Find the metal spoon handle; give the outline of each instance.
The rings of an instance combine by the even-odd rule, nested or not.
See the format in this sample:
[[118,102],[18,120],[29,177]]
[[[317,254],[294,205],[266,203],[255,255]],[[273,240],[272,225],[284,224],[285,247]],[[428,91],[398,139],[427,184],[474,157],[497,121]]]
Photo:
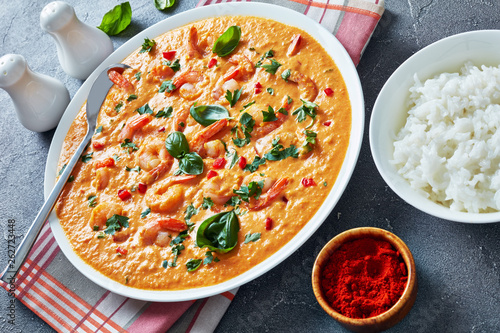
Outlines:
[[23,264],[41,230],[44,223],[50,214],[58,198],[69,178],[74,168],[91,139],[93,134],[87,129],[87,133],[83,140],[78,147],[76,151],[64,169],[59,179],[43,205],[28,231],[16,251],[13,258],[9,258],[8,264],[0,276],[0,280],[8,283],[12,283],[20,268]]

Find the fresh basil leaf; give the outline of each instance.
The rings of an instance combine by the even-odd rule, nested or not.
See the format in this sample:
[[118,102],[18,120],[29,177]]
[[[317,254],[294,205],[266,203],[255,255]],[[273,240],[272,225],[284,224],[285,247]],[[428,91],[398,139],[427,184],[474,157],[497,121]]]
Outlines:
[[261,233],[249,233],[245,235],[245,238],[244,243],[246,244],[250,242],[255,242],[259,240],[261,236]]
[[177,131],[170,133],[165,142],[165,146],[167,150],[171,156],[177,159],[183,158],[189,151],[189,145],[185,136],[182,132]]
[[268,111],[262,111],[263,117],[263,122],[269,122],[278,120],[278,119],[275,114],[274,109],[270,106],[268,106]]
[[218,55],[219,57],[223,57],[228,55],[238,46],[241,36],[241,28],[238,26],[231,26],[218,38],[214,44],[212,51]]
[[174,85],[172,80],[167,80],[163,81],[158,91],[160,93],[162,93],[166,91],[168,93],[170,93],[176,89],[177,87]]
[[150,52],[155,45],[156,45],[156,41],[154,39],[152,40],[146,37],[144,40],[144,42],[140,51],[138,52],[141,53]]
[[203,173],[203,168],[204,166],[202,158],[195,152],[189,152],[184,155],[179,161],[179,168],[184,174],[197,175]]
[[189,259],[186,263],[187,270],[188,272],[192,272],[198,269],[201,265],[203,261],[202,259]]
[[222,106],[218,105],[203,105],[197,106],[193,105],[190,109],[190,113],[193,118],[199,123],[204,126],[208,126],[214,123],[219,120],[227,118],[230,116],[228,110]]
[[214,215],[203,221],[198,229],[196,237],[196,246],[201,248],[206,247],[210,250],[225,253],[229,252],[237,245],[238,237],[238,233],[240,228],[238,218],[233,209],[233,211],[219,213]]
[[126,228],[130,227],[128,222],[129,218],[125,216],[117,215],[119,214],[114,214],[113,216],[109,218],[106,222],[106,229],[103,231],[107,234],[114,235],[115,232],[121,230],[122,228]]
[[284,81],[288,82],[288,78],[289,78],[291,74],[291,70],[290,69],[286,69],[286,70],[282,72],[281,76]]
[[171,7],[175,4],[175,0],[155,0],[155,7],[159,10],[164,10]]
[[125,29],[131,23],[132,11],[131,7],[129,2],[125,2],[116,6],[105,14],[100,25],[101,26],[96,27],[109,35],[116,35]]
[[134,111],[138,112],[140,115],[147,114],[151,114],[151,116],[154,112],[153,111],[148,104],[147,102],[146,104],[139,108]]

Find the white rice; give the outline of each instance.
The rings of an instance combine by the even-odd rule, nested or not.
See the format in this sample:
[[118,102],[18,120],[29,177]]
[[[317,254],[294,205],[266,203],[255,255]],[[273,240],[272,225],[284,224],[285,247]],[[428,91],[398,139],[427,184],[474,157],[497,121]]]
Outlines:
[[400,174],[409,181],[410,185],[432,200],[453,210],[478,213],[496,211],[500,210],[500,131],[496,131],[500,128],[500,67],[477,67],[467,62],[459,73],[443,73],[422,83],[415,74],[415,84],[410,89],[410,101],[407,121],[405,127],[397,134],[393,162],[397,167]]

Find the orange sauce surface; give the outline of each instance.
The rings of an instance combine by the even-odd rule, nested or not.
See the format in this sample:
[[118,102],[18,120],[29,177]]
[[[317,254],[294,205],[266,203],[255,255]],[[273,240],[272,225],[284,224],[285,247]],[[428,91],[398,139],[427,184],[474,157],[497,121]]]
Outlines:
[[[119,282],[135,288],[163,290],[175,290],[215,285],[239,275],[263,261],[286,244],[301,230],[320,207],[334,184],[345,157],[351,128],[351,107],[346,87],[339,71],[331,58],[317,41],[300,29],[262,18],[237,16],[207,19],[174,30],[154,38],[155,44],[149,52],[139,53],[140,47],[123,61],[132,67],[121,74],[132,86],[128,89],[114,85],[101,109],[97,126],[103,129],[93,137],[92,143],[85,153],[88,157],[85,162],[80,161],[73,173],[74,180],[67,184],[56,208],[60,222],[76,253],[87,263],[103,274]],[[170,182],[178,173],[180,161],[165,153],[165,140],[175,130],[183,132],[193,150],[195,138],[207,127],[198,123],[188,111],[194,105],[222,105],[230,114],[228,125],[207,139],[198,152],[203,159],[203,172],[187,182]],[[195,246],[197,230],[202,222],[215,214],[233,210],[237,212],[239,227],[237,246],[227,253],[211,252],[220,261],[203,264],[195,271],[189,273],[185,264],[191,259],[205,259],[208,249]],[[225,150],[246,158],[248,164],[269,152],[278,139],[283,148],[296,147],[296,156],[274,161],[268,160],[254,172],[241,169],[238,162],[231,167],[231,156]],[[71,127],[64,143],[59,163],[61,169],[85,134],[84,106]],[[241,39],[236,49],[228,56],[220,57],[212,53],[212,45],[232,25],[241,26]],[[197,211],[189,220],[188,237],[178,245],[170,243],[180,232],[163,228],[151,228],[158,220],[174,219],[185,222],[188,205]],[[147,124],[133,131],[131,141],[137,149],[123,147],[123,132],[129,122],[140,115],[136,110],[147,104],[152,111]],[[233,192],[253,181],[262,185],[262,196],[234,206],[223,204],[233,196],[240,198]],[[225,97],[223,77],[237,68],[241,69],[232,83],[243,90],[238,100],[232,108]],[[245,137],[240,129],[240,117],[247,112],[255,122],[249,143],[239,148],[232,139]],[[197,72],[195,80],[171,92],[158,92],[162,83],[179,77],[188,72]],[[301,98],[317,104],[315,120],[309,116],[302,122],[292,113],[303,104]],[[123,227],[113,235],[105,233],[106,222],[113,214],[128,217],[128,227]],[[256,208],[276,182],[286,178],[287,185],[263,207]],[[272,107],[279,119],[267,134],[262,111],[268,111],[268,106]],[[163,52],[174,51],[175,55],[170,64],[179,59],[180,69],[174,73],[165,68]],[[263,58],[262,64],[271,64],[271,58],[281,64],[274,75],[255,65]],[[294,37],[300,34],[301,41],[294,55],[287,54]],[[315,143],[306,143],[306,128],[317,134]],[[176,256],[172,249],[180,244],[184,247],[177,255],[175,266],[164,265],[165,261],[171,264]],[[213,169],[216,158],[226,158],[224,169]],[[99,163],[112,157],[115,165],[96,168]],[[132,197],[122,200],[118,195],[119,190],[128,190]],[[155,116],[172,106],[172,113],[168,118]],[[257,240],[245,243],[245,236],[260,233]],[[305,187],[302,178],[311,178],[316,185]],[[205,210],[203,203],[209,197],[215,204]],[[282,78],[282,73],[289,69],[292,76],[287,80]],[[272,218],[272,229],[266,230],[266,218]],[[276,112],[283,106],[288,108],[287,116]],[[165,167],[156,175],[152,170],[160,164]],[[217,172],[218,176],[208,179],[209,170]],[[148,186],[144,194],[139,191],[139,184]],[[211,58],[217,59],[217,65],[208,67]],[[323,91],[329,87],[334,93],[329,96]],[[270,49],[274,54],[269,59],[264,56]],[[222,153],[218,139],[226,145]],[[262,87],[260,92],[254,88],[258,82]]]

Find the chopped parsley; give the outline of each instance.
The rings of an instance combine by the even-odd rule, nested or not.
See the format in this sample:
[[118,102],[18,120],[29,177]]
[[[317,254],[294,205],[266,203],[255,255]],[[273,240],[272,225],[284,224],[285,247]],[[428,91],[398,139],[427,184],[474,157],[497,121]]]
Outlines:
[[95,134],[98,134],[102,132],[103,126],[102,125],[96,128],[98,129],[95,130]]
[[255,67],[257,68],[262,67],[262,63],[265,59],[270,58],[274,56],[274,52],[271,48],[270,50],[264,53],[256,64]]
[[250,242],[255,242],[259,240],[261,236],[261,233],[249,233],[245,235],[245,238],[244,243],[246,244]]
[[127,98],[127,102],[128,101],[136,100],[138,97],[137,95],[133,94],[132,94]]
[[140,70],[139,72],[137,72],[134,76],[138,82],[139,81],[140,81],[142,73]]
[[294,111],[293,110],[292,115],[296,115],[297,117],[297,121],[300,122],[306,120],[307,116],[311,117],[313,121],[315,120],[316,116],[316,109],[318,106],[317,104],[307,101],[301,99],[301,100],[303,104],[298,108]]
[[213,256],[213,252],[212,251],[208,251],[205,253],[205,257],[206,257],[203,262],[203,264],[208,265],[206,264],[211,264],[213,262],[218,262],[221,260],[218,258]]
[[202,206],[201,206],[204,210],[211,209],[213,207],[214,203],[212,199],[213,198],[208,197],[204,197],[203,200]]
[[259,67],[261,67],[265,69],[265,71],[271,74],[276,74],[277,69],[282,65],[274,59],[270,59],[271,63],[272,64],[264,64]]
[[130,153],[130,149],[132,149],[132,151],[137,150],[139,149],[135,143],[131,142],[131,140],[129,139],[125,139],[123,143],[120,144],[120,147],[127,151],[128,155]]
[[256,182],[254,181],[250,182],[248,186],[242,185],[239,190],[237,190],[233,189],[233,193],[237,194],[243,201],[248,202],[251,197],[253,197],[258,200],[260,197],[264,183],[262,179],[261,181]]
[[191,218],[193,216],[197,214],[198,213],[198,209],[196,209],[192,203],[188,206],[187,207],[185,212],[185,216],[184,218],[187,223]]
[[74,176],[72,175],[70,175],[67,182],[69,183],[74,181]]
[[141,218],[145,218],[151,211],[151,210],[149,207],[142,212],[141,213]]
[[144,42],[140,51],[138,52],[141,53],[150,52],[155,45],[156,45],[156,41],[154,39],[152,40],[146,37],[144,40]]
[[228,89],[226,92],[225,99],[229,102],[231,107],[235,107],[234,106],[239,99],[243,90],[243,86],[242,88],[234,90],[232,94]]
[[286,70],[282,72],[281,77],[284,81],[288,82],[288,78],[289,78],[291,74],[291,70],[290,69],[286,69]]
[[268,106],[268,111],[262,111],[263,117],[263,122],[269,122],[278,120],[278,118],[276,117],[274,109],[270,106]]
[[169,118],[171,117],[173,112],[173,107],[171,106],[167,106],[169,107],[166,107],[162,110],[158,111],[156,115],[154,116],[157,118]]
[[186,263],[186,265],[188,272],[192,272],[198,269],[201,265],[203,261],[202,259],[189,259]]
[[86,154],[81,156],[81,159],[83,163],[86,163],[92,159],[93,152]]
[[147,114],[151,114],[151,116],[154,112],[153,111],[148,104],[147,102],[146,104],[139,108],[134,111],[138,112],[140,115]]
[[244,169],[245,171],[254,172],[258,169],[259,166],[265,164],[266,160],[266,158],[260,158],[259,156],[255,156],[255,157],[252,163],[251,164],[247,164]]
[[172,62],[170,61],[164,61],[163,64],[169,67],[175,72],[179,71],[181,68],[181,66],[179,62],[179,59],[174,59],[176,60]]
[[180,232],[177,237],[176,237],[170,242],[170,246],[173,246],[182,243],[188,236],[188,231],[186,230],[181,232]]
[[99,232],[97,235],[97,238],[100,239],[105,238],[106,237],[104,233],[103,232]]
[[229,169],[230,169],[237,163],[239,159],[238,156],[237,152],[233,147],[233,151],[231,152],[227,151],[226,155],[229,161],[230,161],[229,165]]
[[59,177],[64,171],[67,166],[67,164],[64,164],[60,170],[58,174]]
[[92,195],[88,197],[88,206],[91,207],[95,207],[97,203],[97,197],[96,195]]
[[242,110],[239,111],[241,112],[245,110],[245,109],[256,103],[255,99],[254,101],[250,102],[245,105],[244,105]]
[[99,231],[99,226],[98,225],[94,225],[93,227],[93,231]]
[[271,95],[274,95],[274,89],[269,87],[265,90]]
[[249,113],[245,112],[241,115],[239,122],[240,124],[240,129],[243,134],[244,134],[244,138],[239,138],[239,137],[236,130],[236,138],[232,139],[234,144],[239,147],[242,147],[250,143],[251,135],[250,133],[253,131],[253,128],[255,124],[255,120],[253,118]]
[[118,214],[114,214],[113,216],[106,221],[106,229],[103,231],[107,234],[113,235],[115,232],[120,230],[123,228],[128,228],[129,226],[129,222],[128,224],[129,219],[128,217],[119,215]]
[[273,148],[267,153],[264,156],[265,159],[272,161],[276,161],[285,159],[288,157],[298,158],[299,150],[293,145],[287,148],[284,148],[279,142],[279,138],[277,138],[273,140],[272,144]]
[[161,85],[158,91],[160,93],[162,93],[166,91],[168,93],[170,93],[176,89],[176,87],[173,83],[172,80],[165,80]]
[[112,158],[113,158],[115,162],[117,162],[121,159],[120,158],[117,154],[114,154]]
[[114,108],[114,110],[118,113],[120,112],[122,107],[123,107],[123,103],[121,100]]
[[237,206],[242,203],[240,197],[236,196],[232,196],[224,205],[225,206]]
[[306,141],[303,147],[306,153],[310,152],[313,149],[316,142],[317,133],[313,131],[307,129],[303,131],[306,136]]

